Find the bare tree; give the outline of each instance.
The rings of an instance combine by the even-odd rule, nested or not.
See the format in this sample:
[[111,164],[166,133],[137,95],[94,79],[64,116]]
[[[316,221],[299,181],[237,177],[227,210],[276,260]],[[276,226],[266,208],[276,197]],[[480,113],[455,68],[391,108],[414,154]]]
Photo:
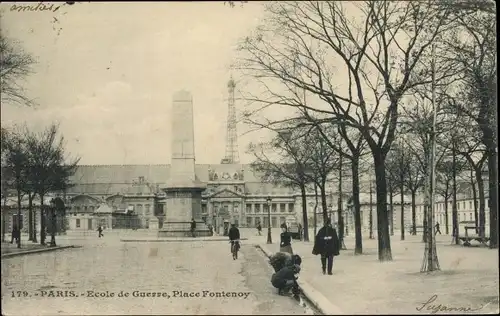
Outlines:
[[4,161],[3,160],[5,170],[9,173],[8,182],[6,186],[14,189],[17,194],[17,204],[18,208],[17,217],[17,223],[13,223],[13,226],[17,227],[18,231],[17,247],[21,249],[21,228],[23,225],[21,211],[21,204],[24,193],[25,182],[27,174],[28,160],[27,148],[25,140],[19,132],[19,128],[16,129],[7,133],[4,131],[2,142]]
[[[64,138],[58,135],[58,125],[52,124],[43,131],[39,133],[33,132],[27,132],[26,141],[27,149],[30,157],[29,161],[30,185],[35,193],[39,195],[40,199],[41,219],[41,230],[40,243],[45,245],[47,223],[45,219],[50,218],[51,220],[50,224],[51,238],[50,246],[55,246],[55,210],[53,206],[49,208],[44,204],[44,200],[47,194],[64,190],[70,186],[69,177],[76,171],[76,167],[79,159],[71,159],[69,162],[64,149]],[[50,209],[49,213],[45,212]]]
[[[296,143],[291,143],[294,138],[298,136],[302,137],[298,131],[290,130],[278,132],[273,140],[268,143],[250,144],[248,152],[254,155],[255,161],[251,164],[253,169],[262,174],[262,180],[290,187],[298,187],[301,191],[304,234],[304,240],[309,242],[306,190],[307,185],[310,181],[310,177],[306,174],[308,169],[309,155],[307,151],[304,152],[302,146]],[[270,151],[274,156],[270,155]]]
[[[453,28],[449,31],[445,42],[450,53],[447,57],[449,63],[459,65],[462,79],[456,86],[452,104],[462,113],[474,120],[481,132],[481,140],[485,147],[487,157],[489,177],[490,243],[490,248],[498,248],[498,161],[497,152],[498,148],[497,133],[497,111],[496,88],[497,84],[496,15],[494,11],[495,4],[490,1],[481,1],[475,4],[470,1],[462,1],[462,5],[466,10],[454,10],[453,14],[457,17]],[[444,11],[454,7],[446,3],[442,3]]]
[[[255,82],[260,82],[268,94],[246,98],[265,107],[277,105],[293,107],[323,116],[317,120],[341,124],[358,129],[371,150],[374,161],[376,178],[379,261],[392,260],[387,211],[387,192],[385,166],[385,158],[394,139],[401,103],[406,93],[417,86],[430,83],[430,72],[427,66],[420,62],[439,33],[443,30],[447,14],[423,2],[390,2],[369,1],[356,3],[334,2],[282,2],[272,3],[267,6],[268,18],[255,36],[248,37],[240,49],[247,54],[237,66],[250,74]],[[289,94],[297,88],[303,89],[324,102],[323,106],[306,105]],[[340,73],[345,74],[347,87],[342,88],[334,86]],[[280,91],[272,86],[271,82],[278,82],[287,92]],[[440,69],[439,74],[448,75],[448,69]],[[296,68],[304,70],[297,73]]]
[[3,34],[0,34],[0,92],[2,104],[10,102],[31,106],[34,102],[25,95],[24,90],[20,82],[26,78],[32,71],[32,67],[35,62],[32,56],[23,51],[23,50],[20,46],[15,44],[12,40],[5,38]]

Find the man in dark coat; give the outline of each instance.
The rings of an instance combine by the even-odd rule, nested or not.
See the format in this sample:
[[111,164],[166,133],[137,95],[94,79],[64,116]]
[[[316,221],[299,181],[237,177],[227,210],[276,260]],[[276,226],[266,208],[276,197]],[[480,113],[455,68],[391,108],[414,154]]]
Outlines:
[[191,231],[192,237],[195,237],[196,223],[194,219],[195,218],[192,218],[191,225]]
[[[239,242],[240,238],[240,234],[239,230],[234,223],[231,226],[230,230],[229,228],[228,236],[230,240],[231,248],[231,252],[233,255],[233,260],[236,260],[237,258],[237,249],[238,251],[240,246]],[[236,247],[236,250],[235,248],[233,252],[233,247]]]
[[324,275],[327,271],[327,261],[328,263],[328,274],[332,276],[333,261],[333,257],[339,255],[340,245],[338,236],[336,230],[332,226],[329,218],[325,223],[325,224],[318,232],[315,238],[315,242],[312,254],[316,255],[321,254],[322,269]]
[[15,240],[16,242],[17,243],[20,237],[20,230],[19,230],[17,225],[15,224],[14,224],[12,229],[11,240],[11,245],[14,241]]

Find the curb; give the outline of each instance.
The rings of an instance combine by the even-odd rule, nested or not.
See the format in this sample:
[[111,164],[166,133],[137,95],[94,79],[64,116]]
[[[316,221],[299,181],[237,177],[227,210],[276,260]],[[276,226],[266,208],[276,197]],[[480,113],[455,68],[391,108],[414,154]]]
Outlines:
[[[121,242],[188,242],[209,241],[224,241],[228,242],[230,240],[227,238],[191,238],[173,239],[169,239],[161,238],[163,239],[156,238],[158,239],[120,239]],[[246,238],[240,238],[240,240],[249,240]]]
[[4,258],[8,258],[18,256],[34,254],[38,253],[49,252],[58,250],[62,250],[72,248],[81,248],[81,246],[76,246],[72,245],[70,246],[65,246],[49,247],[40,249],[24,251],[11,253],[3,254],[1,256],[2,260]]
[[[318,310],[324,315],[343,315],[342,311],[336,306],[332,304],[329,300],[325,298],[323,294],[316,290],[307,282],[299,279],[297,282],[302,291],[304,295],[314,306]],[[255,245],[260,249],[261,249],[268,258],[273,254],[262,245]]]

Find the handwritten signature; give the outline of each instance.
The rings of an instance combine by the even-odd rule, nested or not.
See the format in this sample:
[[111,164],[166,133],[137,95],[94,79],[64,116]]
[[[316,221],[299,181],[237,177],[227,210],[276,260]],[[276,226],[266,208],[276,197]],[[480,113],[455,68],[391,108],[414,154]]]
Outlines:
[[71,5],[75,3],[75,2],[70,1],[62,4],[62,5],[58,2],[56,6],[54,3],[48,3],[40,2],[35,5],[36,4],[30,5],[21,5],[13,4],[10,9],[10,11],[25,12],[25,11],[38,12],[48,11],[52,12],[56,12],[61,6],[66,5]]
[[430,297],[428,301],[422,304],[422,306],[416,308],[416,310],[420,312],[425,311],[431,311],[431,314],[435,314],[441,312],[463,312],[463,313],[479,311],[480,310],[487,306],[489,303],[478,308],[474,308],[461,306],[448,306],[441,304],[434,305],[433,303],[437,300],[438,296],[434,295]]

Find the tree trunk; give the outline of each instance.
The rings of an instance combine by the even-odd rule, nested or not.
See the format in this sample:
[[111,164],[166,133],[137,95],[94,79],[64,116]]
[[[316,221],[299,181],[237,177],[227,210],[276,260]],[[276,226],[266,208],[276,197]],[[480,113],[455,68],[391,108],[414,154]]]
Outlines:
[[416,190],[412,190],[411,192],[412,208],[412,234],[415,235],[416,235]]
[[45,245],[46,231],[45,214],[44,199],[44,195],[40,194],[40,215],[41,213],[40,224],[41,229],[40,236],[40,243],[41,245]]
[[369,201],[370,205],[369,212],[369,237],[370,239],[374,239],[373,232],[373,206],[372,193],[373,191],[372,180],[370,176],[370,196]]
[[445,234],[448,235],[449,233],[449,223],[448,225],[449,220],[448,207],[449,199],[448,194],[447,194],[444,201],[445,203],[444,207],[445,215]]
[[[33,237],[32,241],[33,243],[37,243],[37,231],[36,226],[37,228],[37,223],[36,210],[35,212],[34,210],[32,219],[33,221],[33,227],[32,225],[33,233]],[[33,199],[35,196],[36,195],[33,195]]]
[[17,202],[18,206],[17,219],[17,230],[18,228],[17,237],[18,235],[17,244],[17,248],[21,248],[21,227],[22,223],[21,216],[21,202],[22,194],[20,189],[18,189],[17,192]]
[[387,207],[387,186],[386,179],[385,156],[381,153],[373,150],[374,159],[376,182],[377,210],[378,255],[380,261],[392,261],[392,254],[388,224]]
[[390,207],[389,211],[390,221],[390,235],[393,236],[394,234],[394,224],[393,217],[394,219],[394,214],[393,209],[394,211],[393,204],[393,192],[392,185],[388,187],[390,191],[389,194],[389,201]]
[[303,184],[301,185],[300,185],[302,204],[303,224],[303,231],[304,229],[303,236],[303,240],[307,242],[309,241],[309,228],[308,224],[307,207],[307,202],[305,185]]
[[352,198],[354,213],[355,239],[355,255],[359,255],[362,254],[362,236],[361,221],[360,198],[359,170],[359,158],[353,160],[351,165],[352,175],[352,186],[353,194]]
[[489,212],[490,220],[489,224],[490,236],[490,245],[489,245],[491,249],[498,248],[498,182],[498,165],[497,154],[496,152],[497,148],[492,136],[492,145],[488,151],[489,192]]
[[405,240],[404,220],[404,181],[403,183],[404,178],[402,176],[400,180],[401,181],[400,188],[401,215],[401,240]]
[[[482,168],[480,168],[475,170],[475,174],[478,192],[479,206],[479,235],[482,237],[486,236],[485,235],[485,209],[486,205],[485,200],[485,193],[484,182],[482,176]],[[475,205],[476,207],[477,203],[475,200]]]
[[452,156],[453,160],[452,179],[452,222],[453,220],[452,227],[452,231],[455,244],[459,246],[460,242],[458,238],[459,234],[458,215],[457,200],[457,196],[456,165],[456,155],[455,148],[453,145],[453,152]]
[[33,240],[33,234],[34,236],[33,229],[33,211],[32,202],[33,196],[32,194],[28,192],[28,240],[31,241]]
[[327,223],[326,222],[328,218],[328,206],[326,194],[326,188],[325,190],[326,185],[326,181],[324,180],[322,180],[322,182],[320,186],[319,185],[321,197],[321,201],[323,213],[323,223]]
[[470,176],[472,192],[473,199],[474,213],[474,219],[476,230],[476,234],[480,235],[478,212],[477,194],[476,185],[474,181],[474,177],[473,170],[471,170],[471,174]]
[[51,236],[50,247],[56,247],[55,235],[56,227],[56,222],[57,218],[56,211],[54,205],[51,205],[50,214],[51,224],[50,222],[51,232]]

